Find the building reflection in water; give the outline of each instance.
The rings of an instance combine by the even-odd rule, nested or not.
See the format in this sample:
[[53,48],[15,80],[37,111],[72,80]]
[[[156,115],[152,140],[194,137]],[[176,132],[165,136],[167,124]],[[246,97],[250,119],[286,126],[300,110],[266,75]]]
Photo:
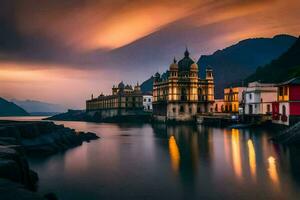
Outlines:
[[177,173],[179,169],[180,157],[180,153],[174,136],[172,134],[169,139],[169,150],[171,162],[172,167],[173,171]]
[[231,139],[232,145],[232,152],[233,166],[235,173],[238,178],[241,178],[242,176],[242,169],[241,156],[240,143],[240,139],[239,134],[240,134],[238,129],[232,129],[232,135]]
[[271,155],[268,159],[268,172],[271,180],[274,184],[278,185],[279,183],[279,181],[278,174],[276,166],[276,159],[272,156]]
[[249,164],[251,175],[251,176],[255,181],[256,179],[256,158],[255,149],[253,143],[254,142],[250,139],[249,138],[247,142],[248,150]]

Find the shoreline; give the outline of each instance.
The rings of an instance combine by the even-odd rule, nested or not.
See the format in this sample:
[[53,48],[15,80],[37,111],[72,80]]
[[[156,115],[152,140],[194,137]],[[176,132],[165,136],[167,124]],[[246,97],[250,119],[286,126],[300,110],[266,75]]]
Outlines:
[[38,199],[36,200],[45,199],[57,199],[55,195],[51,193],[47,194],[41,194],[37,192],[38,178],[38,174],[32,170],[31,170],[26,157],[37,156],[49,156],[57,153],[62,152],[74,147],[79,146],[84,142],[88,142],[99,138],[95,133],[87,132],[77,132],[73,129],[65,127],[62,125],[57,125],[53,122],[45,121],[22,121],[0,120],[0,189],[5,192],[0,192],[0,199]]

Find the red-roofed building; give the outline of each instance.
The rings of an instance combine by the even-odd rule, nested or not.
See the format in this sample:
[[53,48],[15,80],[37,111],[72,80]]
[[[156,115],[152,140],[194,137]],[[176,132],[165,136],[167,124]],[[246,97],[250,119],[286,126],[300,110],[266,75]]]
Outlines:
[[278,85],[278,89],[277,102],[272,103],[272,119],[273,123],[285,125],[289,126],[294,124],[300,121],[300,77],[297,77],[285,82]]

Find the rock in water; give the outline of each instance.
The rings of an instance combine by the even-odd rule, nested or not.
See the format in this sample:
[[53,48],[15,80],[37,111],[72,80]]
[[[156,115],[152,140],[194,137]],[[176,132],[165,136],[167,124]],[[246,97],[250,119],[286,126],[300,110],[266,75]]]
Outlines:
[[27,153],[47,155],[62,151],[72,147],[78,146],[82,144],[82,142],[96,139],[100,138],[94,133],[75,132],[75,130],[65,127],[62,125],[57,125],[52,122],[45,121],[39,122],[17,122],[7,121],[0,123],[0,138],[4,138],[1,143],[5,144],[5,142],[9,140],[13,140],[24,148]]
[[58,198],[53,194],[51,193],[44,196],[44,197],[39,194],[34,192],[36,189],[36,184],[38,180],[38,174],[31,170],[25,157],[25,153],[31,153],[39,155],[47,155],[62,151],[75,146],[81,145],[83,141],[88,141],[100,138],[94,133],[77,132],[73,129],[67,128],[62,125],[56,125],[52,122],[27,122],[5,121],[0,121],[0,200],[39,200],[44,199],[55,200]]

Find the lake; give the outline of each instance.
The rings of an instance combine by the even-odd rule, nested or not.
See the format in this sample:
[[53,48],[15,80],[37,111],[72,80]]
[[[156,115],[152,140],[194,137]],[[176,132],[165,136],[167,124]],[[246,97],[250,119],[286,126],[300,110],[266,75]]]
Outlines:
[[259,129],[227,129],[198,126],[178,125],[174,126],[142,124],[119,124],[76,122],[55,122],[77,130],[95,132],[101,139],[84,144],[60,154],[41,159],[30,158],[30,167],[39,174],[39,191],[43,193],[54,192],[61,199],[87,199],[91,200],[106,199],[223,199],[300,199],[300,149],[286,147],[272,143],[269,139],[273,133],[269,130]]

